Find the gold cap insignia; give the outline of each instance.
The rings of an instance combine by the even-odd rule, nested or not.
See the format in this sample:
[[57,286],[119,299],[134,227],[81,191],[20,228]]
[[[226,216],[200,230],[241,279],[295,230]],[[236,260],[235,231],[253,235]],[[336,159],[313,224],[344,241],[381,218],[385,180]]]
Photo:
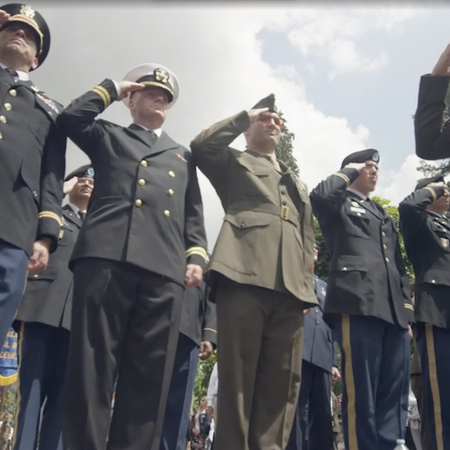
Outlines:
[[166,84],[167,83],[169,79],[169,75],[167,71],[163,69],[159,68],[156,68],[154,71],[155,80],[164,83],[162,84]]
[[448,247],[450,243],[449,239],[443,238],[440,239],[440,240],[443,247]]
[[20,10],[20,14],[31,19],[33,19],[35,15],[36,12],[31,6],[27,5],[22,5]]

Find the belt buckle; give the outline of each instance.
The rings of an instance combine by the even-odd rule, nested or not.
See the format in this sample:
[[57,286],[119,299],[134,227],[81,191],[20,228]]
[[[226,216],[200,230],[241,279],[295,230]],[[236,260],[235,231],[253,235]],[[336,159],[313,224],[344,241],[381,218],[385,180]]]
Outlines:
[[284,220],[288,220],[289,216],[289,208],[286,206],[282,206],[281,211],[281,218]]

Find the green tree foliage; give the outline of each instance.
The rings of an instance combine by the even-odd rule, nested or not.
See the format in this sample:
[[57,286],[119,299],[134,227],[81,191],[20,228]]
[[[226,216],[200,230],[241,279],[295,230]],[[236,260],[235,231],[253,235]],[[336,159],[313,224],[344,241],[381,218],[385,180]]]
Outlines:
[[[281,130],[282,134],[278,145],[276,149],[276,154],[277,158],[284,162],[296,175],[299,175],[299,170],[297,162],[295,157],[293,154],[293,144],[295,137],[294,133],[290,132],[285,123],[283,123]],[[283,119],[283,115],[281,111],[277,111],[278,115]]]
[[212,371],[215,364],[217,360],[217,351],[214,351],[210,358],[205,361],[200,361],[198,367],[196,375],[194,387],[193,406],[194,411],[198,408],[201,398],[206,395],[210,377]]

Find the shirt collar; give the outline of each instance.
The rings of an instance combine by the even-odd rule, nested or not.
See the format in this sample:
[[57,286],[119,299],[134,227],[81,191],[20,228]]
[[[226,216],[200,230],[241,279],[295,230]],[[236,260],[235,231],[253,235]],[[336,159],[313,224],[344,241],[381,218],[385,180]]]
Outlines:
[[74,213],[78,215],[79,211],[86,213],[86,211],[80,210],[80,208],[76,206],[76,205],[69,201],[67,203],[71,208],[74,212]]
[[153,130],[151,130],[144,126],[138,123],[135,123],[135,125],[137,125],[144,129],[144,130],[148,131],[152,131],[159,137],[161,136],[162,130],[161,128]]
[[[18,78],[23,81],[28,81],[29,79],[29,73],[22,71],[16,70]],[[7,67],[4,63],[0,62],[0,67],[4,69],[7,69]]]
[[364,200],[367,200],[368,198],[367,196],[360,192],[352,188],[347,188],[347,191],[349,191],[353,193],[359,197]]

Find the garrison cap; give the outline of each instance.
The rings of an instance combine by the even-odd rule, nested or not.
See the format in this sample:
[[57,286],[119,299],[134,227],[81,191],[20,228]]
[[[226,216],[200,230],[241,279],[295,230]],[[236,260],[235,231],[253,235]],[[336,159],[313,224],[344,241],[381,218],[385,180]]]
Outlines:
[[88,164],[89,165],[84,165],[75,170],[65,177],[64,181],[68,181],[73,178],[76,177],[80,177],[78,178],[85,177],[94,178],[95,172],[92,166]]
[[429,184],[435,182],[444,182],[444,177],[441,175],[435,175],[437,176],[422,179],[418,181],[418,182],[416,185],[415,190],[417,190],[421,189],[425,187]]
[[41,14],[29,5],[26,5],[18,3],[5,4],[7,5],[0,6],[0,9],[11,15],[8,21],[0,27],[0,31],[19,22],[28,25],[34,32],[36,39],[37,49],[38,67],[43,63],[47,56],[50,48],[50,43],[51,39],[49,27]]
[[[168,108],[171,108],[176,102],[179,96],[179,83],[177,78],[174,73],[167,68],[157,63],[146,63],[137,66],[132,69],[125,75],[124,80],[141,83],[147,86],[155,86],[163,89],[168,93],[169,101]],[[131,95],[129,93],[123,101],[128,106]]]
[[255,105],[254,105],[252,109],[269,108],[269,112],[276,112],[275,107],[275,96],[273,93],[268,96],[262,99]]
[[356,152],[349,155],[343,160],[341,165],[341,169],[345,167],[347,164],[354,163],[363,163],[367,161],[372,161],[378,163],[380,159],[379,152],[374,149],[368,149]]

